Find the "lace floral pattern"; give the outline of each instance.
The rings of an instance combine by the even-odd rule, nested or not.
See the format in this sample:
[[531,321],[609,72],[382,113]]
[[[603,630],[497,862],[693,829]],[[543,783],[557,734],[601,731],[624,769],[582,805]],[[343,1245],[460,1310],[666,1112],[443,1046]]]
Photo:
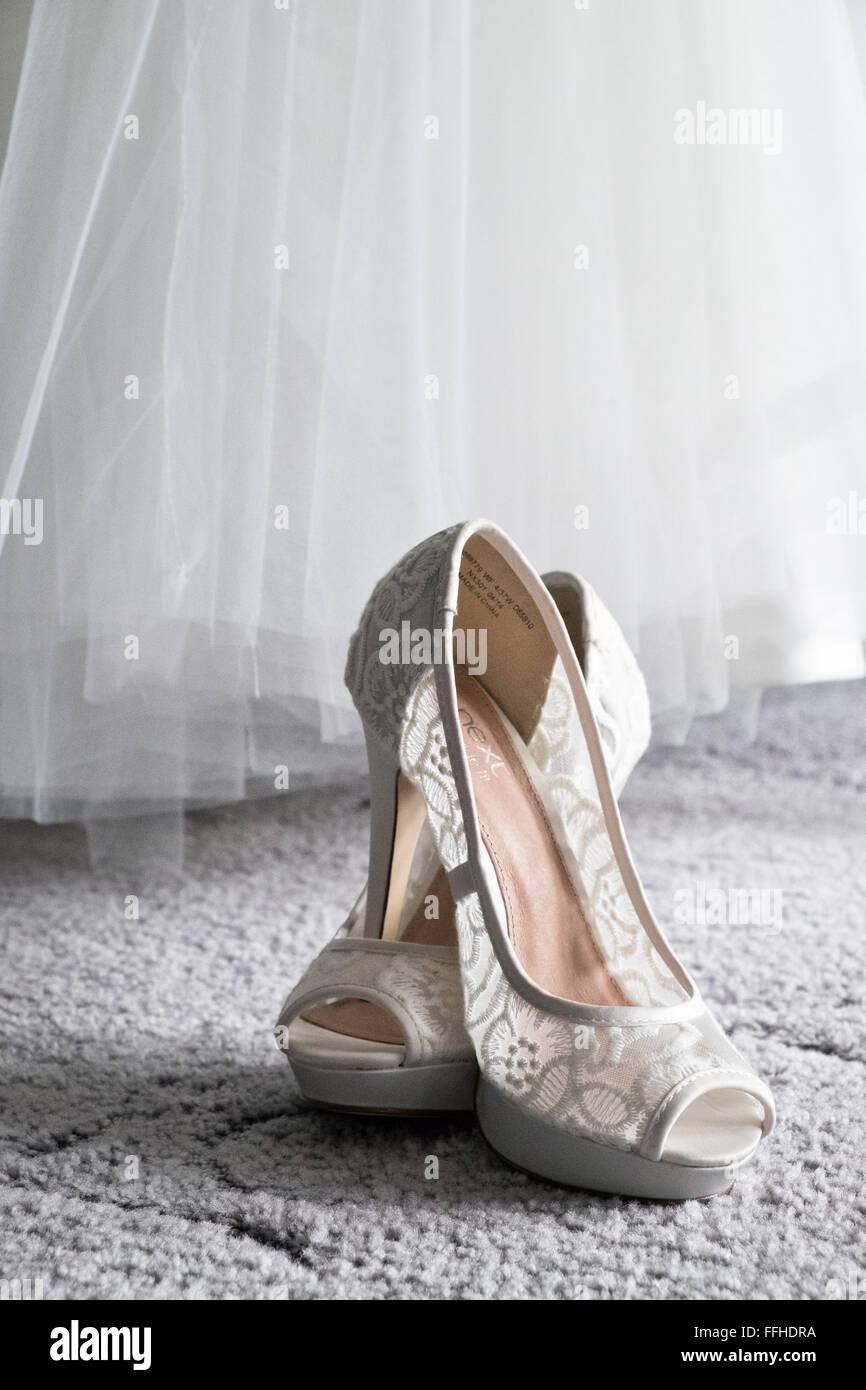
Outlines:
[[384,664],[380,659],[380,634],[385,628],[398,629],[405,619],[417,627],[433,625],[433,598],[442,560],[459,528],[455,526],[440,532],[417,545],[376,585],[362,615],[359,625],[350,642],[345,675],[345,682],[366,727],[373,730],[383,744],[396,752],[400,728],[409,695],[420,674],[420,668],[409,664]]
[[589,584],[582,580],[585,630],[587,636],[584,659],[587,690],[601,730],[614,789],[618,797],[630,773],[648,746],[651,730],[649,701],[645,683],[637,662],[617,622]]
[[[547,775],[547,789],[580,870],[578,890],[610,972],[632,1004],[664,1006],[678,1003],[686,997],[640,924],[622,878],[610,841],[576,706],[561,661],[557,660],[539,726],[528,748],[538,768]],[[622,763],[644,736],[640,723],[634,732],[624,732],[609,753],[623,783],[632,767]],[[599,681],[596,677],[596,703],[600,699]],[[619,643],[625,644],[620,632]]]
[[[639,1145],[646,1123],[672,1087],[689,1076],[726,1064],[707,1041],[699,1024],[685,1023],[623,1027],[589,1027],[536,1008],[516,992],[504,975],[484,923],[480,900],[472,893],[457,904],[457,929],[463,979],[466,1025],[485,1076],[510,1097],[557,1126],[616,1147],[631,1148]],[[431,826],[444,867],[452,869],[466,858],[465,832],[447,752],[432,672],[427,672],[418,684],[407,707],[401,742],[401,766],[427,800]],[[607,956],[612,969],[622,970],[618,957]]]

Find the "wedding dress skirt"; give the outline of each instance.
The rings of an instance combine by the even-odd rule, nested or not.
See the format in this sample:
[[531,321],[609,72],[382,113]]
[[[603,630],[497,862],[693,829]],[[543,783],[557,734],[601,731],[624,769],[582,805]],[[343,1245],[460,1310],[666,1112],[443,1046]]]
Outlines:
[[262,0],[218,6],[203,0],[36,0],[0,191],[0,812],[51,820],[206,804],[362,768],[360,732],[341,681],[347,640],[375,577],[416,540],[467,515],[490,515],[544,566],[585,573],[621,623],[646,673],[659,737],[682,738],[695,714],[721,710],[738,688],[862,675],[866,601],[866,136],[862,15],[839,3],[667,0],[573,4],[568,0]]

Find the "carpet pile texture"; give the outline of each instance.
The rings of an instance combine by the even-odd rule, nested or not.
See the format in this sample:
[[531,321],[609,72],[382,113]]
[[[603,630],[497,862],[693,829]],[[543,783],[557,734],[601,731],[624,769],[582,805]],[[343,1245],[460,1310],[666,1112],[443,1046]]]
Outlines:
[[[624,820],[654,908],[725,1026],[776,1092],[779,1127],[731,1195],[704,1204],[656,1205],[565,1191],[511,1170],[489,1150],[472,1122],[353,1118],[315,1112],[302,1103],[270,1033],[284,995],[350,906],[365,874],[367,812],[363,785],[313,790],[189,817],[185,868],[132,886],[119,875],[92,871],[80,828],[4,825],[0,855],[0,1280],[40,1279],[44,1298],[642,1299],[825,1298],[853,1275],[864,1286],[864,957],[866,953],[866,727],[863,683],[768,692],[757,737],[748,747],[714,721],[704,722],[685,748],[652,750],[636,770],[623,799]],[[684,921],[686,903],[719,902],[717,891],[764,890],[763,909],[752,923]]]

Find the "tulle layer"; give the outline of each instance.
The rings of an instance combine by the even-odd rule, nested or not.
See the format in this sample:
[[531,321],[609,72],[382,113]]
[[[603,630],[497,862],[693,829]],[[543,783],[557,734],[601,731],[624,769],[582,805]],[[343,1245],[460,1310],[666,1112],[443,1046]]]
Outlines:
[[217,6],[202,0],[113,0],[109,5],[37,0],[0,191],[0,482],[3,498],[43,502],[41,544],[27,544],[11,513],[0,541],[0,812],[46,820],[121,814],[232,799],[260,789],[343,775],[362,766],[359,729],[341,682],[346,642],[374,580],[420,537],[467,515],[492,516],[540,566],[584,572],[618,617],[647,674],[658,737],[683,738],[694,715],[721,709],[739,687],[863,674],[866,585],[866,377],[866,110],[859,44],[843,3],[792,9],[781,1],[649,0],[581,7],[555,0],[249,3]]

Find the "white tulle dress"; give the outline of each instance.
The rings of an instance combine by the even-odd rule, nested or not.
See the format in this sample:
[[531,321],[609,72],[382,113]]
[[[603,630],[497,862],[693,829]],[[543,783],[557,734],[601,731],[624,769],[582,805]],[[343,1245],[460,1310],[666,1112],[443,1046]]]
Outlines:
[[862,7],[769,0],[244,0],[36,0],[0,190],[0,674],[0,812],[48,821],[220,802],[279,785],[343,775],[363,766],[359,729],[341,681],[347,640],[374,580],[416,540],[464,516],[487,515],[509,531],[538,567],[583,572],[619,619],[647,675],[658,738],[683,738],[694,715],[722,709],[737,688],[863,675],[866,586],[866,120]]

